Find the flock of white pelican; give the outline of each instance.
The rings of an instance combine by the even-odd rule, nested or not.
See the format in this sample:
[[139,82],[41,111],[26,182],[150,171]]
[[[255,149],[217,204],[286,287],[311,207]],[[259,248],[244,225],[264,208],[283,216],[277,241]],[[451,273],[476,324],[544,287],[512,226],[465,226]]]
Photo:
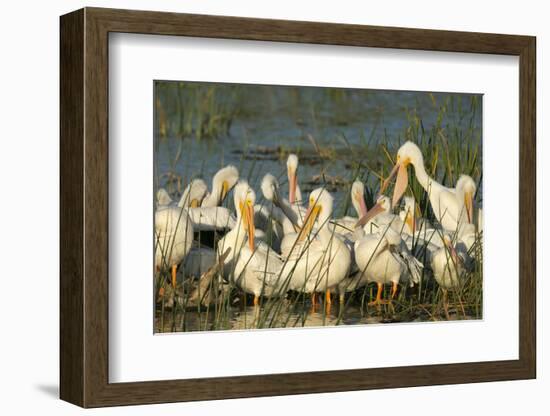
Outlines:
[[[357,290],[372,282],[377,284],[377,296],[368,305],[391,303],[398,291],[399,285],[414,285],[427,276],[432,276],[443,291],[445,311],[448,318],[447,291],[459,289],[475,264],[471,252],[481,228],[482,212],[474,206],[475,182],[470,176],[461,175],[454,188],[443,186],[427,174],[421,150],[413,142],[407,142],[398,149],[395,167],[383,183],[373,206],[367,210],[363,183],[357,180],[352,184],[350,198],[357,216],[333,217],[333,196],[323,187],[313,189],[307,201],[303,201],[298,181],[298,157],[292,153],[287,159],[288,199],[282,195],[277,177],[268,173],[262,178],[261,191],[266,202],[262,205],[257,204],[255,192],[246,180],[240,179],[236,167],[228,166],[214,174],[211,191],[201,178],[190,181],[177,204],[163,188],[158,191],[155,218],[155,263],[157,270],[169,270],[174,288],[177,283],[177,269],[181,265],[184,276],[199,276],[220,260],[223,279],[254,297],[254,306],[260,305],[262,298],[280,297],[291,291],[309,294],[313,306],[317,303],[319,294],[324,294],[325,304],[330,307],[333,293],[343,302],[346,293]],[[413,166],[416,179],[427,194],[434,220],[423,218],[414,198],[405,195],[409,181],[407,167]],[[212,247],[205,247],[196,238],[197,232],[216,230],[224,235]],[[221,205],[233,189],[233,212]],[[384,194],[396,176],[392,199]],[[383,299],[384,285],[391,285],[389,299]]]

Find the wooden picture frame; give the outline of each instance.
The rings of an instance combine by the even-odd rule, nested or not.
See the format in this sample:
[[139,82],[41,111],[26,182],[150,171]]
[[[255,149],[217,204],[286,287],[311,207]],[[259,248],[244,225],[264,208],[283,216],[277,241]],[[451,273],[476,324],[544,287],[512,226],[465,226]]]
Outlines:
[[[337,24],[91,8],[86,8],[62,16],[60,20],[61,108],[60,132],[61,136],[60,285],[60,395],[63,400],[85,407],[91,407],[329,392],[536,378],[536,137],[536,89],[536,42],[535,37]],[[515,360],[298,373],[127,383],[109,383],[108,374],[108,119],[108,36],[110,32],[340,45],[403,49],[510,55],[519,56],[520,75],[519,86],[520,141],[519,145],[521,206],[519,219],[519,359]]]

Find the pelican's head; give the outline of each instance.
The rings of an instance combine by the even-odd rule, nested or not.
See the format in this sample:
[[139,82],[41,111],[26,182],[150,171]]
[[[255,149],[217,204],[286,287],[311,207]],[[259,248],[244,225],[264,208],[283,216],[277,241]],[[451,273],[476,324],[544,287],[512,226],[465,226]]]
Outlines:
[[156,198],[158,206],[162,206],[169,205],[172,201],[172,199],[169,194],[164,188],[161,188],[157,190]]
[[254,190],[249,186],[248,182],[242,180],[235,186],[234,193],[234,203],[237,214],[238,220],[242,225],[245,231],[248,235],[248,241],[251,250],[254,250],[254,238],[255,234],[254,217],[254,206],[256,198]]
[[264,198],[269,201],[277,204],[279,200],[279,184],[277,180],[273,175],[268,173],[263,178],[261,184],[261,188]]
[[408,177],[407,168],[409,164],[416,166],[423,165],[423,157],[420,148],[412,142],[408,141],[399,148],[396,159],[396,163],[388,177],[384,182],[379,193],[384,193],[392,178],[397,174],[397,177],[392,200],[392,205],[396,205],[404,193],[408,183]]
[[358,214],[359,218],[367,214],[367,210],[364,197],[364,185],[361,181],[357,180],[353,182],[351,189],[351,198],[352,204]]
[[303,226],[299,236],[300,240],[310,233],[316,223],[317,223],[318,228],[325,226],[332,213],[333,207],[333,198],[327,190],[323,188],[317,188],[311,192],[309,199],[309,205],[305,217]]
[[296,201],[297,175],[298,163],[298,158],[296,154],[289,154],[287,161],[287,171],[289,187],[289,202],[293,205]]
[[466,175],[461,175],[458,180],[456,184],[456,194],[459,199],[460,197],[459,203],[464,204],[464,208],[468,219],[468,223],[473,223],[474,197],[476,190],[476,186],[474,180],[470,176]]
[[231,165],[229,165],[219,170],[214,176],[213,181],[213,193],[217,195],[218,197],[217,205],[221,205],[225,199],[229,191],[234,187],[237,182],[239,178],[239,174],[237,168]]
[[358,220],[355,226],[356,228],[361,227],[365,225],[372,219],[378,215],[382,213],[390,213],[391,209],[391,205],[389,197],[384,195],[380,195],[377,200],[374,206],[363,216]]
[[199,207],[207,192],[207,186],[205,182],[201,179],[193,179],[188,185],[184,191],[180,200],[178,204],[179,207]]

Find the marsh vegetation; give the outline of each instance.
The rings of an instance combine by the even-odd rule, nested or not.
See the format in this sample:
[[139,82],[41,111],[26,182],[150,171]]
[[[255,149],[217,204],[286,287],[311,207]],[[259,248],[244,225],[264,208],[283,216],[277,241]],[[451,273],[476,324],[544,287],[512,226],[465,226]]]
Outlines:
[[[272,204],[263,198],[260,187],[263,176],[268,172],[276,176],[286,196],[288,187],[286,164],[289,154],[296,154],[300,159],[299,180],[304,200],[314,188],[324,188],[334,196],[334,219],[354,214],[350,194],[353,182],[357,180],[365,185],[365,201],[368,208],[374,206],[382,183],[396,163],[397,150],[407,141],[415,143],[423,153],[426,172],[438,182],[453,188],[461,174],[469,175],[476,182],[477,192],[473,197],[476,207],[483,207],[482,164],[482,100],[480,95],[437,93],[176,82],[155,82],[155,193],[162,187],[176,202],[192,179],[203,178],[208,184],[219,169],[233,164],[258,195],[256,204],[270,208]],[[253,297],[222,277],[222,267],[218,262],[195,276],[185,275],[184,263],[176,269],[176,283],[172,284],[171,269],[160,267],[155,276],[155,332],[168,332],[409,322],[482,318],[483,292],[483,266],[482,233],[479,228],[469,252],[475,264],[466,274],[460,288],[449,294],[450,307],[447,314],[443,307],[443,294],[427,266],[420,282],[412,286],[402,283],[392,303],[373,306],[369,305],[376,297],[377,286],[373,283],[346,294],[341,304],[338,299],[328,306],[324,296],[314,305],[309,294],[288,289],[281,296],[261,297],[256,307]],[[419,216],[437,224],[428,195],[412,173],[405,194],[415,198]],[[194,245],[215,248],[225,232],[194,233]],[[226,198],[223,205],[233,212],[233,198]],[[384,287],[384,297],[389,299],[391,286]],[[271,233],[266,229],[268,245]]]

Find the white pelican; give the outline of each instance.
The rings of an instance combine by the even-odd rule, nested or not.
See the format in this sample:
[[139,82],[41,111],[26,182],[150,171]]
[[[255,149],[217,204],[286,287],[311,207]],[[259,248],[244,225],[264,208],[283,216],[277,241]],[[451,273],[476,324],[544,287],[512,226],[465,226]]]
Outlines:
[[[433,254],[431,265],[435,279],[442,290],[443,294],[443,298],[445,313],[448,320],[449,318],[447,296],[448,290],[460,290],[465,282],[466,274],[472,270],[473,260],[465,250],[457,250],[453,244],[450,236],[446,233],[443,238],[445,245]],[[465,315],[464,307],[460,301],[463,314]]]
[[405,280],[412,286],[420,281],[422,273],[423,266],[410,252],[401,238],[399,233],[387,225],[383,230],[374,234],[368,234],[355,242],[355,256],[359,272],[358,282],[351,282],[356,287],[361,287],[372,281],[377,283],[377,292],[376,299],[368,304],[371,305],[389,303],[389,301],[383,301],[381,297],[384,284],[392,284],[391,296],[392,300],[396,295],[399,282]]
[[433,228],[427,219],[422,218],[420,210],[413,196],[406,196],[402,199],[404,200],[404,204],[403,208],[399,211],[399,218],[405,223],[407,227],[405,230],[406,233],[410,235],[414,235],[416,231],[424,230]]
[[355,180],[352,185],[350,195],[352,205],[357,213],[357,217],[346,216],[332,221],[335,227],[335,231],[344,236],[352,235],[358,220],[366,215],[368,211],[366,205],[364,197],[364,185],[360,180]]
[[[312,294],[312,301],[315,305],[315,292],[326,292],[326,304],[331,305],[331,293],[341,281],[347,277],[351,264],[351,254],[346,244],[327,226],[333,210],[333,197],[323,188],[318,188],[311,192],[309,200],[309,206],[303,226],[299,233],[296,245],[301,247],[295,247],[291,251],[287,266],[292,276],[291,281],[292,289]],[[315,225],[316,231],[311,233]]]
[[187,211],[193,224],[195,231],[208,231],[221,230],[233,228],[235,220],[230,211],[226,208],[221,206],[228,193],[235,185],[238,179],[238,170],[233,166],[230,165],[221,169],[214,175],[212,183],[212,193],[206,193],[206,197],[202,192],[206,192],[204,180],[195,180],[190,183],[183,195],[179,203],[188,204],[191,206]]
[[[431,206],[435,216],[445,230],[451,231],[456,231],[464,217],[467,221],[467,215],[462,208],[464,205],[464,201],[460,202],[457,198],[455,189],[446,187],[432,179],[425,170],[423,155],[417,145],[409,141],[401,146],[398,151],[395,165],[390,174],[383,184],[380,193],[384,192],[392,178],[397,174],[397,178],[393,195],[393,206],[397,203],[407,188],[408,180],[407,166],[412,165],[415,171],[416,178],[428,195]],[[465,197],[472,197],[473,195],[467,196],[465,193]],[[472,205],[471,201],[467,204]]]
[[221,169],[214,175],[212,183],[212,191],[206,195],[202,201],[201,207],[212,207],[219,206],[222,204],[228,193],[235,185],[239,178],[238,170],[234,166],[230,165]]
[[[237,220],[234,228],[221,239],[218,245],[218,256],[230,249],[229,253],[224,262],[224,274],[226,278],[246,292],[254,295],[254,306],[259,305],[260,296],[268,297],[281,295],[286,291],[287,279],[283,273],[283,260],[265,244],[255,240],[254,212],[255,194],[246,181],[240,181],[234,189],[234,202],[237,215]],[[246,243],[248,235],[248,246]]]
[[155,213],[155,265],[157,270],[167,269],[171,270],[172,284],[175,288],[177,266],[184,260],[191,249],[193,241],[193,225],[187,214],[186,210],[178,207],[168,206],[160,207]]
[[195,208],[201,206],[201,203],[208,191],[206,183],[201,179],[192,179],[189,183],[185,189],[180,200],[177,205],[180,207],[191,207]]
[[161,207],[162,206],[166,206],[171,205],[173,201],[168,192],[163,188],[159,188],[156,195],[157,206]]
[[297,176],[298,164],[299,160],[296,154],[289,154],[287,161],[287,171],[289,191],[289,197],[288,199],[291,205],[297,204],[300,205],[302,204],[302,197],[300,188],[298,182]]
[[279,183],[273,175],[268,173],[262,178],[261,187],[264,198],[274,204],[278,210],[273,209],[273,213],[280,221],[283,228],[283,232],[286,234],[297,231],[300,220],[296,212],[288,201],[281,197]]
[[477,188],[474,179],[468,175],[462,174],[458,180],[455,187],[457,200],[462,204],[462,210],[467,216],[468,223],[475,225],[480,232],[483,228],[483,219],[482,208],[475,206],[474,198]]

